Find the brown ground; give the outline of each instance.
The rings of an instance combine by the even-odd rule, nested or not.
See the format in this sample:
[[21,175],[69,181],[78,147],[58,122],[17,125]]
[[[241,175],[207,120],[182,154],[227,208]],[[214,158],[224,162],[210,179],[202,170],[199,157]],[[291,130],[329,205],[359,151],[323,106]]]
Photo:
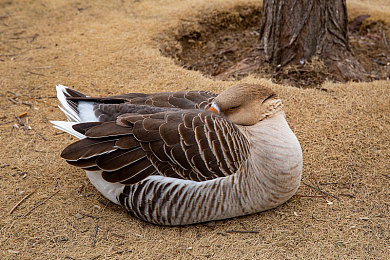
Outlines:
[[[323,194],[303,184],[292,200],[274,210],[230,220],[184,227],[162,227],[148,224],[131,217],[118,207],[106,201],[88,182],[83,172],[67,164],[59,158],[60,150],[75,139],[52,128],[48,120],[65,119],[56,105],[54,85],[61,83],[91,95],[105,95],[136,91],[148,92],[190,89],[201,89],[219,92],[237,82],[213,80],[196,71],[189,71],[175,65],[174,61],[161,55],[159,49],[163,45],[167,46],[181,24],[196,20],[200,13],[232,10],[235,5],[256,5],[258,0],[140,1],[58,1],[54,0],[24,1],[0,1],[0,147],[0,259],[278,259],[326,258],[331,259],[387,259],[390,252],[390,138],[390,81],[375,81],[370,83],[324,84],[321,91],[314,89],[301,89],[276,84],[251,76],[244,78],[240,82],[265,84],[276,90],[284,101],[289,123],[302,145],[304,156],[303,182],[316,187],[338,197],[309,197]],[[356,0],[347,2],[351,16],[369,13],[372,19],[390,23],[390,2],[386,0]],[[251,230],[259,233],[229,233],[228,230]],[[14,117],[26,112],[26,116],[19,123]],[[22,203],[11,212],[16,204],[31,193]]]
[[[263,62],[259,66],[253,65],[246,69],[236,69],[243,60],[260,60],[258,46],[261,15],[261,9],[258,4],[238,6],[232,10],[221,12],[210,12],[206,14],[201,14],[199,20],[183,23],[171,41],[171,44],[162,46],[162,52],[165,56],[174,58],[177,64],[191,70],[201,71],[204,75],[218,79],[240,79],[250,74],[260,78],[270,78],[275,83],[291,85],[305,88],[310,87],[319,88],[325,81],[334,79],[333,75],[329,73],[326,66],[315,57],[312,61],[307,61],[303,64],[296,65],[292,64],[282,68],[276,69]],[[349,26],[349,36],[351,48],[361,66],[367,73],[369,81],[382,79],[386,80],[390,78],[390,27],[381,20],[375,20],[365,13],[351,19]],[[248,61],[247,64],[256,63]]]

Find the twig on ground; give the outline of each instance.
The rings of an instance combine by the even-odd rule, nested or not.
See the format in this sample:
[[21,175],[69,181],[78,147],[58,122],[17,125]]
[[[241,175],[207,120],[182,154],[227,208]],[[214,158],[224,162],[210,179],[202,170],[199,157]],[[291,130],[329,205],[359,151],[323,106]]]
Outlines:
[[14,99],[9,97],[8,100],[15,104],[19,104],[19,102]]
[[73,223],[68,220],[67,219],[68,224],[69,224],[76,230],[82,233],[84,233],[88,231],[88,229],[82,230],[81,230],[74,225]]
[[98,255],[96,256],[91,258],[91,260],[99,259],[98,258],[102,255]]
[[227,236],[227,234],[223,232],[217,232],[218,235]]
[[95,216],[87,214],[82,214],[83,216],[88,217],[95,219],[99,219],[100,217]]
[[27,102],[23,102],[21,103],[30,107],[33,105]]
[[31,128],[31,127],[26,125],[20,117],[21,116],[17,116],[16,118],[18,122],[22,127],[26,127],[28,131],[29,130],[32,130],[45,141],[47,141],[47,139],[40,133],[35,129]]
[[119,238],[123,238],[122,239],[126,237],[123,235],[118,234],[114,233],[111,233],[111,235]]
[[355,197],[353,194],[349,194],[343,193],[339,195],[348,197],[352,198],[356,198]]
[[68,224],[72,226],[75,230],[79,231],[79,229],[72,223],[68,220],[67,219]]
[[25,72],[27,72],[34,75],[42,76],[46,77],[46,75],[39,73],[33,72],[28,70]]
[[247,230],[227,230],[224,232],[229,233],[259,233],[259,231]]
[[48,197],[45,199],[40,203],[31,208],[28,212],[23,215],[22,216],[22,217],[26,217],[27,216],[34,210],[45,203],[60,191],[61,190],[57,190]]
[[23,51],[25,52],[10,54],[0,54],[0,58],[2,56],[7,57],[11,57],[20,56],[26,53],[28,51]]
[[45,141],[47,141],[47,139],[40,133],[35,129],[31,128],[33,131]]
[[319,183],[319,185],[336,185],[339,183],[335,182],[330,182],[326,183]]
[[98,202],[105,206],[109,205],[110,203],[110,201],[106,199],[98,199]]
[[29,194],[24,197],[17,203],[15,205],[9,212],[9,215],[11,215],[18,206],[24,202],[22,201],[24,201],[32,195],[35,191],[33,191],[33,192]]
[[7,93],[9,93],[15,96],[16,97],[20,96],[14,92],[7,90]]
[[78,260],[77,259],[70,256],[65,256],[66,259]]
[[[11,91],[8,91],[6,92],[14,96],[12,97],[8,97],[8,98],[12,103],[19,104],[19,103],[15,98],[26,100],[33,100],[39,102],[44,103],[53,107],[59,107],[56,105],[52,104],[49,102],[45,100],[42,99],[47,98],[58,98],[55,96],[50,96],[44,97],[38,96],[34,97],[30,95],[22,94],[18,94]],[[33,74],[39,74],[39,73],[32,72],[30,71],[26,71]],[[31,103],[23,102],[21,103],[23,104],[28,105]],[[49,68],[47,67],[36,67],[39,68]],[[40,74],[42,76],[44,76],[46,75]]]
[[40,67],[34,67],[31,69],[49,69],[53,66],[42,66]]
[[128,250],[123,250],[117,251],[109,255],[106,256],[110,257],[116,254],[124,254],[129,252],[133,252],[132,251],[131,249],[126,249]]
[[14,122],[12,119],[11,121],[7,121],[7,122],[0,123],[0,125],[8,124]]
[[34,41],[39,35],[37,32],[36,34],[34,34],[31,38],[30,43]]
[[27,127],[23,120],[19,117],[17,115],[16,119],[21,126]]
[[328,196],[330,196],[336,198],[338,201],[339,199],[339,197],[330,193],[324,191],[318,188],[304,182],[302,182],[303,184],[311,188],[324,194]]
[[297,194],[295,196],[299,197],[303,197],[318,198],[323,198],[327,196],[323,195],[303,195]]
[[92,244],[93,248],[95,246],[97,233],[98,233],[98,227],[99,227],[97,223],[93,237]]

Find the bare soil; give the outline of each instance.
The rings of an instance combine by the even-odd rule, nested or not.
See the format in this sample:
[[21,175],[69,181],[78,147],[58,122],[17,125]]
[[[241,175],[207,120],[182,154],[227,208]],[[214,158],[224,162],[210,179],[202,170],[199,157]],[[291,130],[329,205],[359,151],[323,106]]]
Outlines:
[[[310,87],[319,88],[323,82],[333,80],[332,76],[322,62],[315,58],[310,61],[304,61],[304,64],[292,65],[276,69],[261,61],[258,46],[261,11],[258,6],[238,6],[233,10],[225,12],[210,13],[198,20],[196,28],[192,23],[185,22],[180,30],[174,36],[180,47],[173,48],[178,44],[172,40],[173,45],[162,49],[163,55],[173,57],[177,64],[187,69],[200,71],[207,76],[219,79],[240,79],[250,74],[262,78],[269,78],[276,83],[292,85],[298,87]],[[352,18],[349,24],[349,36],[351,48],[363,68],[369,75],[369,80],[390,79],[390,49],[389,45],[390,27],[382,21],[372,20],[366,20],[371,16],[363,14]],[[260,59],[261,66],[252,66],[248,69],[227,71],[244,60],[255,60]]]
[[[237,17],[237,6],[261,6],[259,0],[164,0],[120,1],[92,0],[36,0],[0,1],[0,259],[262,259],[388,259],[390,251],[390,138],[390,80],[375,80],[371,82],[338,84],[326,82],[320,86],[328,91],[296,88],[251,75],[235,81],[223,81],[207,76],[198,71],[185,69],[171,59],[161,55],[160,49],[182,48],[174,35],[187,35],[192,31],[202,32],[200,22],[223,13]],[[59,155],[63,148],[76,139],[51,127],[50,120],[65,120],[65,116],[57,107],[55,85],[63,84],[92,96],[102,96],[133,92],[150,92],[189,90],[203,90],[219,92],[237,83],[263,84],[275,90],[283,101],[288,122],[301,143],[304,159],[302,186],[290,201],[275,209],[248,216],[210,223],[181,227],[164,227],[148,224],[130,216],[118,206],[108,202],[88,181],[84,172],[64,162]],[[390,2],[386,0],[347,0],[352,18],[367,13],[373,21],[383,20],[384,26],[390,23]],[[218,68],[210,64],[210,76]],[[368,48],[364,40],[361,44],[364,51]],[[225,40],[235,46],[234,38]],[[386,57],[374,57],[379,61],[385,61]],[[384,65],[378,64],[378,74]],[[363,30],[362,37],[370,37]],[[179,32],[186,27],[188,32]]]

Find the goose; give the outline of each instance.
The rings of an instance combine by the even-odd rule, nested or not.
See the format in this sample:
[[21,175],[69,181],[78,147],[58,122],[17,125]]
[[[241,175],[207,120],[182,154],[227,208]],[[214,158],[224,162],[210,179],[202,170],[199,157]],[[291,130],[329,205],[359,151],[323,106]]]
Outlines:
[[156,93],[152,94],[134,93],[101,98],[89,97],[77,91],[61,85],[56,86],[59,107],[66,116],[69,121],[52,121],[55,127],[80,139],[65,148],[60,155],[70,164],[84,169],[90,181],[102,195],[112,202],[120,205],[132,215],[148,222],[161,225],[184,225],[231,218],[256,213],[274,208],[288,201],[296,192],[300,184],[302,172],[302,150],[299,142],[286,121],[282,102],[273,90],[265,86],[252,84],[239,84],[225,90],[219,94],[203,91],[188,91]]

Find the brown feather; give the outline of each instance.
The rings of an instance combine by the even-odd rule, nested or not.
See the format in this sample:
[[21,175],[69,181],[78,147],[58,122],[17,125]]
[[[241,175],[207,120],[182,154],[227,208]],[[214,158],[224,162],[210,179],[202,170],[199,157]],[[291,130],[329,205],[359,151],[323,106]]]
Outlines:
[[85,135],[88,137],[92,138],[99,137],[104,137],[122,135],[127,135],[132,132],[131,131],[131,127],[126,127],[116,124],[116,122],[104,122],[99,125],[92,127],[86,131]]
[[93,167],[82,167],[82,169],[90,171],[101,171],[101,169],[100,168],[96,166],[91,166]]
[[140,173],[144,170],[151,166],[151,165],[148,159],[144,158],[143,158],[127,166],[115,171],[103,171],[102,175],[103,179],[109,182],[121,182],[129,179]]
[[136,148],[132,150],[117,150],[113,152],[99,156],[96,161],[96,165],[101,169],[105,171],[112,171],[117,170],[133,163],[138,160],[139,160],[146,156],[145,152],[140,148]]
[[121,181],[122,184],[133,184],[137,183],[151,175],[154,175],[152,174],[156,173],[156,169],[152,166],[150,166],[144,169],[140,172],[134,176],[124,181]]
[[146,116],[146,115],[128,114],[124,114],[120,116],[119,116],[116,121],[118,125],[127,126],[132,126],[138,121],[142,121]]
[[194,106],[194,102],[193,102],[190,100],[184,98],[184,96],[177,97],[177,95],[173,95],[169,97],[168,102],[174,107],[179,107],[183,109],[191,109],[195,108]]
[[101,124],[101,122],[87,122],[85,123],[81,123],[73,125],[72,128],[76,131],[84,135],[85,135],[86,132],[91,128]]
[[196,143],[195,134],[192,128],[185,127],[185,124],[181,123],[178,128],[181,139],[184,143],[184,144],[188,146],[197,144]]
[[170,149],[171,156],[174,160],[176,162],[180,165],[179,166],[187,170],[191,169],[192,168],[187,159],[180,144],[175,144],[177,145],[173,146],[171,150]]
[[148,117],[142,120],[142,127],[147,131],[159,131],[159,126],[165,122],[164,118],[154,119]]
[[137,121],[134,125],[133,130],[133,134],[137,140],[148,141],[153,141],[161,139],[160,135],[158,130],[146,130],[143,125],[143,121]]
[[164,142],[160,140],[158,141],[154,141],[149,143],[149,147],[148,151],[152,151],[151,152],[159,161],[163,161],[166,162],[170,160],[164,151],[163,146],[164,146]]
[[121,137],[116,141],[115,146],[116,146],[121,149],[129,149],[134,148],[138,146],[140,146],[139,142],[135,139],[133,135],[126,135]]
[[85,159],[111,151],[116,150],[115,145],[116,139],[108,139],[104,138],[98,139],[92,139],[86,138],[78,141],[72,144],[65,148],[61,154],[61,157],[67,160],[75,161],[81,159]]
[[160,131],[159,130],[160,135],[163,140],[167,145],[172,146],[176,144],[180,143],[180,135],[178,129],[178,125],[176,122],[172,122],[172,120],[168,120],[168,122],[161,125],[159,129]]
[[190,129],[192,128],[192,124],[193,116],[189,113],[183,113],[182,116],[184,125],[186,128],[190,128]]
[[90,157],[92,158],[85,159],[81,159],[74,161],[67,160],[68,163],[74,166],[80,167],[81,168],[85,168],[89,167],[96,166],[96,157]]

